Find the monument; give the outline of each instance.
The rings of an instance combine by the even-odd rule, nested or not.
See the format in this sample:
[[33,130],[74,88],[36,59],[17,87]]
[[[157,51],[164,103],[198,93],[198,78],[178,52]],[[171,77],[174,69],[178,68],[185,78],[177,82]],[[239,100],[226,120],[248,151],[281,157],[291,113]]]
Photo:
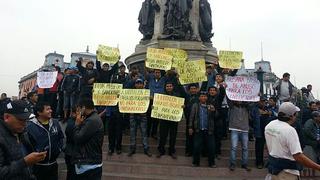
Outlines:
[[146,56],[147,48],[178,48],[187,51],[189,60],[194,60],[205,59],[206,63],[218,63],[217,49],[212,46],[211,38],[213,37],[212,28],[212,16],[210,4],[207,0],[144,0],[138,18],[139,24],[139,31],[142,33],[143,37],[135,49],[134,53],[125,59],[125,63],[129,66],[136,65],[143,71],[144,63]]

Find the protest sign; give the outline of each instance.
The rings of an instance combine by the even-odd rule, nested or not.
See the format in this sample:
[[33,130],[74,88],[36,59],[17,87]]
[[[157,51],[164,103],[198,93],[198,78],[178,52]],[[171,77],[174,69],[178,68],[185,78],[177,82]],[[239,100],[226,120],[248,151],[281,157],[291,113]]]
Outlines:
[[94,83],[93,92],[93,100],[95,105],[102,106],[116,106],[118,102],[118,95],[119,95],[123,85],[122,84],[104,83]]
[[182,107],[184,104],[184,98],[180,98],[178,97],[165,95],[156,93],[154,96],[153,102],[153,106],[151,114],[151,117],[164,120],[179,122],[181,120],[183,112],[183,108]]
[[39,88],[49,88],[53,87],[54,83],[56,82],[57,76],[57,71],[52,71],[54,72],[37,72],[37,84]]
[[122,89],[120,93],[119,102],[119,111],[122,113],[146,113],[147,110],[149,106],[150,98],[150,90],[146,89]]
[[182,64],[181,63],[181,67],[177,68],[179,75],[179,79],[181,83],[181,84],[185,85],[186,84],[196,83],[198,82],[207,81],[206,70],[205,64],[205,60],[198,60],[194,61],[188,61]]
[[226,93],[228,97],[230,100],[239,101],[255,102],[259,101],[259,97],[260,83],[257,79],[256,77],[238,76],[236,76],[232,77],[230,76],[226,78],[226,85],[227,83]]
[[166,70],[170,70],[172,65],[172,58],[174,57],[167,52],[162,49],[150,48],[147,49],[146,62],[146,67],[154,69]]
[[239,51],[221,51],[223,50],[219,51],[219,63],[220,67],[224,68],[233,69],[240,69],[241,65],[241,64],[243,53]]
[[120,52],[119,48],[116,48],[103,45],[99,45],[98,47],[97,54],[97,59],[102,62],[110,64],[114,64],[118,62],[120,57]]
[[169,53],[169,54],[173,56],[172,63],[172,67],[176,67],[174,68],[180,67],[182,63],[183,63],[187,60],[188,56],[187,52],[181,49],[171,48],[165,48],[164,51]]

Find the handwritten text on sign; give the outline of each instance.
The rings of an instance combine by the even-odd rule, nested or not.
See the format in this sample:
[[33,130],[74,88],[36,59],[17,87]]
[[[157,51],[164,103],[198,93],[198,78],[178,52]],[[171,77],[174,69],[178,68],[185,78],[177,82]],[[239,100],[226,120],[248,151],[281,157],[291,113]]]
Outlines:
[[260,83],[257,79],[256,77],[238,76],[230,77],[232,76],[230,76],[226,78],[227,87],[226,90],[227,95],[230,100],[239,101],[255,102],[259,101],[259,97]]
[[55,72],[37,72],[37,84],[39,88],[49,88],[53,87],[53,86],[56,81],[57,75],[57,71],[53,71]]
[[120,93],[119,102],[119,111],[122,113],[146,113],[147,110],[149,106],[150,100],[150,90],[146,89],[122,89]]
[[121,89],[122,91],[122,84],[103,83],[95,83],[93,89],[93,100],[95,105],[102,106],[116,106],[118,102],[118,94],[119,96]]
[[154,96],[153,107],[151,114],[151,117],[159,119],[167,120],[171,121],[175,121],[177,122],[181,120],[183,112],[183,108],[182,107],[184,104],[184,98],[175,97],[156,93]]
[[219,51],[219,63],[220,67],[224,68],[235,69],[240,69],[241,65],[242,57],[243,56],[243,52],[237,51]]
[[169,53],[169,54],[173,56],[172,63],[172,67],[176,67],[174,68],[180,67],[182,63],[183,63],[187,60],[188,56],[187,52],[185,50],[173,48],[165,48],[164,51]]
[[205,64],[205,60],[197,60],[195,61],[188,61],[182,64],[182,66],[177,69],[179,74],[179,79],[181,83],[181,84],[185,85],[186,84],[196,83],[198,82],[207,81],[206,70]]
[[170,70],[171,69],[172,61],[172,55],[168,55],[170,54],[162,49],[150,48],[147,49],[146,62],[146,67],[154,69],[166,70]]
[[114,64],[118,62],[120,57],[120,52],[119,48],[115,48],[107,46],[101,45],[99,45],[97,52],[97,57],[99,61],[108,63],[109,64]]

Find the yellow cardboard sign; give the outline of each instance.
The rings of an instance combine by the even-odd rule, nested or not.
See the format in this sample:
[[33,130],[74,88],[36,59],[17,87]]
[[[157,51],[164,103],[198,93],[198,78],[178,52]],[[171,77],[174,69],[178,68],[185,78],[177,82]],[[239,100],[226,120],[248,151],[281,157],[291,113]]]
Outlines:
[[122,84],[104,83],[94,83],[93,92],[93,100],[95,105],[102,106],[116,106],[118,102],[118,96],[123,87],[123,85]]
[[178,97],[165,95],[156,93],[154,96],[153,106],[151,114],[151,117],[164,120],[179,122],[181,119],[183,114],[183,110],[182,106],[184,105],[184,98],[180,98]]
[[181,64],[185,62],[187,60],[188,56],[187,52],[185,50],[173,48],[165,48],[164,50],[169,53],[169,54],[173,56],[172,63],[172,67],[176,68],[181,66]]
[[207,81],[206,71],[205,60],[197,60],[195,61],[188,61],[182,64],[181,65],[179,68],[177,68],[179,74],[179,78],[180,82],[182,85],[194,83],[205,81]]
[[237,51],[225,51],[221,50],[220,52],[219,50],[219,63],[220,67],[224,68],[233,69],[240,69],[241,67],[241,63],[243,55],[243,52]]
[[120,93],[119,102],[119,111],[122,113],[146,113],[149,106],[150,100],[150,90],[146,89],[122,89]]
[[146,67],[153,69],[168,70],[170,70],[171,69],[173,56],[168,54],[168,52],[167,52],[162,49],[150,48],[147,49],[146,62]]
[[103,45],[99,45],[98,47],[97,54],[97,59],[102,62],[104,62],[110,64],[114,64],[118,62],[120,57],[120,52],[119,48],[116,48]]

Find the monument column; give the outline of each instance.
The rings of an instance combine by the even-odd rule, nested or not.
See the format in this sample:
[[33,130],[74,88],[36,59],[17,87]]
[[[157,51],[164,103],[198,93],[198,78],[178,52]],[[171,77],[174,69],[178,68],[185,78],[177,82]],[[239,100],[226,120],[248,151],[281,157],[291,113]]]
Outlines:
[[156,40],[161,38],[163,30],[164,22],[164,15],[166,8],[165,4],[167,0],[155,0],[160,7],[160,11],[155,13],[154,28],[154,33],[152,39],[152,40]]
[[200,19],[199,16],[200,18],[199,9],[199,1],[201,0],[193,0],[192,9],[191,8],[189,19],[190,17],[191,24],[193,31],[192,39],[197,41],[201,41],[201,39],[199,33],[199,24]]

